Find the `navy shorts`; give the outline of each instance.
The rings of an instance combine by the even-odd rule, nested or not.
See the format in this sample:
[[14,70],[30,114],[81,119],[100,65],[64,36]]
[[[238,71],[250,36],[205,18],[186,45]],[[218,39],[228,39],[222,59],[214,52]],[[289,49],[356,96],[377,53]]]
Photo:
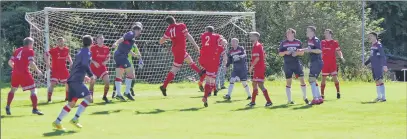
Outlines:
[[127,57],[123,57],[117,56],[119,57],[114,57],[115,64],[116,68],[123,68],[125,69],[131,66],[130,62]]
[[90,95],[90,93],[88,89],[83,82],[79,83],[80,82],[68,82],[69,89],[68,96],[68,100],[69,102],[75,99],[84,98],[86,96]]
[[246,70],[233,70],[231,74],[231,78],[239,77],[240,81],[247,81],[247,79],[248,71]]
[[383,79],[383,68],[372,68],[373,77],[375,81]]
[[319,62],[313,62],[311,63],[309,77],[313,77],[318,78],[318,77],[321,72],[323,66],[323,62],[321,61],[317,61]]
[[286,79],[291,79],[293,74],[293,73],[299,76],[299,77],[303,77],[304,75],[303,71],[302,66],[301,64],[290,65],[284,64],[284,70]]

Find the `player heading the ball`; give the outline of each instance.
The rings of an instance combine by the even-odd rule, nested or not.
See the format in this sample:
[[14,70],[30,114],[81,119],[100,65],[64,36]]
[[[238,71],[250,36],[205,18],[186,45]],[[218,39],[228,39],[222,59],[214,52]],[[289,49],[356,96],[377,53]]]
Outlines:
[[191,68],[195,71],[202,77],[203,71],[199,69],[190,56],[187,52],[186,49],[186,39],[188,39],[194,46],[198,53],[200,51],[199,47],[192,36],[189,33],[187,27],[184,23],[177,23],[174,17],[170,16],[168,16],[165,20],[169,25],[166,30],[163,36],[159,41],[160,45],[164,44],[167,40],[171,40],[172,42],[172,51],[174,58],[174,60],[173,65],[166,78],[163,84],[160,88],[161,91],[164,96],[167,96],[166,90],[167,86],[175,77],[175,76],[180,69],[184,61],[188,63]]

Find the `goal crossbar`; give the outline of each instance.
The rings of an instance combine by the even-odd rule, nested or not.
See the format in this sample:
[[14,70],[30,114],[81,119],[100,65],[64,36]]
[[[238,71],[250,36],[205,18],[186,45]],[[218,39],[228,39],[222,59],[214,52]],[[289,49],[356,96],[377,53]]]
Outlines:
[[76,12],[100,12],[119,13],[139,13],[158,14],[191,14],[210,15],[242,15],[251,16],[255,15],[255,12],[228,12],[208,11],[169,11],[149,10],[131,10],[111,9],[94,9],[74,8],[59,8],[49,7],[45,7],[44,10],[47,11],[57,11]]

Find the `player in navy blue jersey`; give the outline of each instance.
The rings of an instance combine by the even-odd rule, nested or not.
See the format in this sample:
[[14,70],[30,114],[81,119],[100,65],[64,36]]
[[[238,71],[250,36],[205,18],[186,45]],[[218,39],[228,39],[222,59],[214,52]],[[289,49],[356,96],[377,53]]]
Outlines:
[[299,79],[301,84],[301,88],[303,95],[303,99],[307,105],[309,102],[306,93],[306,85],[303,77],[304,75],[301,62],[299,60],[298,56],[303,56],[304,52],[302,48],[302,44],[300,40],[296,39],[295,38],[296,31],[294,29],[290,28],[286,31],[286,40],[281,41],[279,51],[279,55],[284,57],[284,69],[286,80],[286,92],[288,100],[288,104],[294,104],[291,97],[291,86],[293,73],[299,76]]
[[234,87],[234,83],[237,82],[241,81],[242,84],[245,89],[246,92],[248,97],[247,100],[251,100],[251,96],[250,89],[247,83],[248,70],[247,63],[247,56],[245,50],[242,46],[239,46],[239,40],[236,38],[232,38],[231,43],[232,48],[230,50],[228,54],[228,57],[226,67],[228,67],[233,64],[233,70],[232,70],[228,92],[224,97],[224,99],[229,100],[231,99],[231,95]]
[[383,82],[383,72],[387,72],[388,69],[386,65],[386,57],[383,48],[382,44],[378,41],[378,34],[374,32],[370,33],[369,33],[368,37],[370,42],[372,43],[370,56],[368,60],[364,63],[366,65],[371,64],[371,68],[373,75],[374,80],[376,81],[377,96],[378,97],[372,101],[377,102],[385,102],[386,100],[384,83]]
[[54,128],[58,130],[65,130],[61,124],[61,122],[66,115],[70,112],[71,108],[73,108],[79,98],[85,98],[80,104],[74,117],[70,122],[72,124],[78,128],[82,128],[82,125],[79,123],[78,119],[83,112],[89,104],[93,102],[93,99],[87,87],[85,86],[84,81],[86,73],[90,78],[95,79],[90,69],[91,53],[89,48],[93,41],[92,37],[90,35],[86,35],[82,37],[83,46],[81,50],[75,55],[75,60],[71,69],[71,73],[69,77],[67,82],[69,87],[68,98],[68,104],[64,106],[61,112],[57,118],[53,123]]
[[134,101],[133,97],[130,93],[131,85],[132,81],[135,77],[134,68],[130,62],[128,58],[128,55],[132,53],[133,57],[138,57],[138,55],[132,51],[131,51],[135,45],[135,38],[139,36],[141,34],[142,28],[140,25],[137,24],[132,27],[132,31],[130,31],[124,34],[124,36],[115,43],[114,46],[119,45],[116,47],[118,47],[114,54],[114,58],[116,69],[115,87],[116,89],[115,91],[117,95],[116,94],[116,99],[120,100],[121,101],[125,101],[121,93],[121,88],[123,72],[126,73],[126,77],[125,81],[126,87],[125,92],[125,96],[130,100]]
[[316,82],[319,75],[322,69],[323,63],[321,55],[322,51],[321,50],[321,41],[317,38],[315,34],[316,28],[315,26],[310,26],[306,28],[306,33],[308,40],[307,39],[308,49],[304,49],[304,51],[309,53],[310,55],[310,65],[309,82],[311,87],[311,91],[313,95],[313,99],[311,103],[312,104],[319,104],[323,103],[323,100],[319,91],[318,85]]

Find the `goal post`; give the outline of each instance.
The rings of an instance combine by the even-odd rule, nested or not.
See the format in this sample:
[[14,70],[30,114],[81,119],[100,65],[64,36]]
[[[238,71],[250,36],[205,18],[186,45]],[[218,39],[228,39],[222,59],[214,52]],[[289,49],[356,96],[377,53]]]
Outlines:
[[[143,25],[143,31],[140,37],[135,40],[140,50],[144,61],[144,67],[136,69],[136,80],[141,82],[156,83],[161,83],[172,66],[173,57],[171,51],[171,42],[166,43],[164,46],[158,44],[158,40],[162,37],[168,24],[163,20],[169,15],[174,16],[178,22],[182,22],[186,24],[189,31],[199,45],[200,43],[200,34],[204,32],[204,28],[209,25],[214,26],[215,32],[221,34],[229,41],[234,37],[240,39],[240,45],[246,48],[249,55],[251,51],[252,45],[246,33],[255,30],[255,12],[220,12],[198,11],[167,11],[145,10],[129,10],[107,9],[60,8],[45,7],[43,11],[30,12],[26,13],[25,19],[30,24],[30,36],[35,39],[34,48],[36,55],[36,60],[37,64],[42,71],[46,71],[46,76],[35,76],[36,82],[39,86],[45,86],[50,84],[50,75],[52,71],[46,68],[43,58],[45,52],[54,46],[57,38],[61,37],[65,38],[66,44],[71,50],[70,54],[74,59],[74,54],[79,50],[82,44],[79,39],[84,35],[90,35],[95,36],[99,34],[103,34],[105,38],[105,45],[110,46],[125,33],[129,31],[132,25],[136,22],[141,22]],[[174,81],[192,80],[197,79],[197,74],[185,63]],[[187,50],[196,63],[199,53],[193,48],[191,43],[187,41]],[[108,64],[109,75],[114,75],[114,62],[112,58]],[[114,50],[111,48],[112,54]],[[111,76],[111,80],[115,77]]]

